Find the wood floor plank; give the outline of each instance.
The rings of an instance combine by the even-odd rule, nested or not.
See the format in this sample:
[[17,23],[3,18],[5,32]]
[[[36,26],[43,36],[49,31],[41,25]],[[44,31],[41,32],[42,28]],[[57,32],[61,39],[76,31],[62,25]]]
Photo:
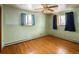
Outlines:
[[65,40],[55,37],[51,36],[45,36],[40,38],[39,38],[27,41],[21,43],[15,44],[8,46],[4,47],[2,51],[2,54],[79,54],[79,44],[78,44]]

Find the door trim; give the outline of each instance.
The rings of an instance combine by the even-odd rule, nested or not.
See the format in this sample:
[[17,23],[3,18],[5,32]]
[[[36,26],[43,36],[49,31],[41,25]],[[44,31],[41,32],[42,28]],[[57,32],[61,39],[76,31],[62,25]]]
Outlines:
[[2,49],[2,5],[0,5],[0,53]]

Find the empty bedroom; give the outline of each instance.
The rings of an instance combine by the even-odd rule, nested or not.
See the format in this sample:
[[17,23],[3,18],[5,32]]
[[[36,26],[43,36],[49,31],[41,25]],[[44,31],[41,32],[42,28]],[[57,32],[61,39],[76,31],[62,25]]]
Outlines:
[[1,54],[79,54],[79,4],[3,4],[1,5],[0,6],[0,16],[1,16],[0,18],[2,22],[0,25],[2,24],[1,28],[2,34],[1,33],[2,40],[0,42],[1,50]]

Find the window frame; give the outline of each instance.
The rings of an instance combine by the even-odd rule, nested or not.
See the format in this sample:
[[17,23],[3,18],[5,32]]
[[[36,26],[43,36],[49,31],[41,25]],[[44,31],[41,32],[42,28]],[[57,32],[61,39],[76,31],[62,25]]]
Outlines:
[[[32,26],[33,24],[33,20],[32,15],[34,14],[26,14],[27,18],[24,20],[28,22],[25,22],[25,25]],[[31,15],[31,20],[30,20],[29,21],[30,17]],[[31,23],[29,22],[31,21]]]
[[[65,26],[66,24],[66,18],[65,14],[61,15],[58,15],[57,20],[57,22],[58,26]],[[64,20],[64,24],[62,24],[62,19],[61,21],[62,18],[60,17],[63,17],[63,15],[65,19]]]

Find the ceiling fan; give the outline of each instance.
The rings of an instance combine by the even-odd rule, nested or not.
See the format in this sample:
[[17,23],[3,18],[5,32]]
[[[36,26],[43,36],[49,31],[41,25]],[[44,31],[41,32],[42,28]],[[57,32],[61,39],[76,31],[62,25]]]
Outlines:
[[40,8],[34,9],[37,10],[41,10],[42,13],[51,13],[55,10],[51,9],[54,8],[58,7],[58,5],[46,4],[41,4],[42,7]]

